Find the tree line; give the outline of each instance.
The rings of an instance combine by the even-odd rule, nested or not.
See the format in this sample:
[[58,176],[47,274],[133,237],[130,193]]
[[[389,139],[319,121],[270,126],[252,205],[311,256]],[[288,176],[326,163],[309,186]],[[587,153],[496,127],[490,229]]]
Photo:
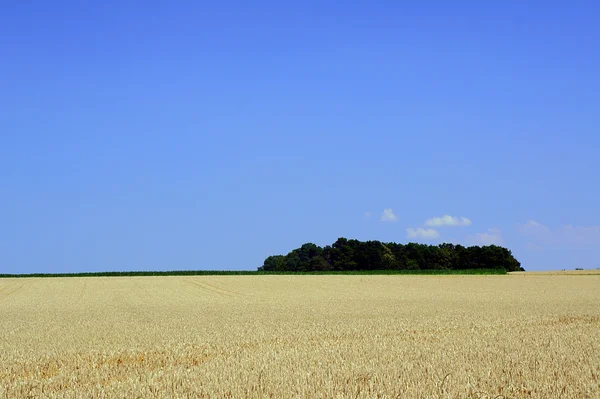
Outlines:
[[331,245],[321,247],[313,243],[307,243],[285,255],[274,255],[267,257],[258,271],[303,272],[326,271],[400,270],[456,270],[479,269],[503,269],[507,271],[524,271],[520,263],[507,248],[494,245],[484,246],[465,246],[446,243],[435,245],[430,245],[414,243],[402,244],[392,242],[386,243],[378,241],[361,241],[354,239],[348,239],[341,237]]

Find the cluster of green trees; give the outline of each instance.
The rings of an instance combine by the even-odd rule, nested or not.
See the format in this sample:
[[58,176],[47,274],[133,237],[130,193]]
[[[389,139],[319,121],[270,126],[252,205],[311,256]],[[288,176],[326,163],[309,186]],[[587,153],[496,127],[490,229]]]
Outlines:
[[304,272],[321,271],[393,270],[455,270],[478,269],[503,269],[507,271],[520,271],[524,270],[517,259],[513,256],[510,250],[496,245],[467,247],[446,243],[435,246],[415,243],[410,243],[405,245],[391,242],[369,241],[364,242],[353,239],[339,238],[336,242],[323,248],[311,243],[307,243],[285,255],[275,255],[267,257],[258,271]]

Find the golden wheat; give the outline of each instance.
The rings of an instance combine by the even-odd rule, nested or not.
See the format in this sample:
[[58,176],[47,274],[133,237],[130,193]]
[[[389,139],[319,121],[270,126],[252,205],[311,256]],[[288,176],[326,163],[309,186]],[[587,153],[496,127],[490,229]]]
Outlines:
[[518,274],[506,276],[244,276],[67,278],[45,279],[0,279],[0,398],[336,398],[600,398],[600,275],[579,276]]

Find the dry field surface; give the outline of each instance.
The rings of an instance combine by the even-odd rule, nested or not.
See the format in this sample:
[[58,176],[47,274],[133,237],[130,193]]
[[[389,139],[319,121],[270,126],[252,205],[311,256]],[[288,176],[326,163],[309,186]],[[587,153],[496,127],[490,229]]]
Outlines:
[[583,270],[563,270],[551,271],[529,272],[512,272],[508,274],[515,275],[523,275],[525,274],[530,276],[533,275],[600,275],[600,269],[587,269]]
[[241,276],[0,279],[0,398],[382,398],[600,398],[600,275],[539,275],[518,274],[505,276]]

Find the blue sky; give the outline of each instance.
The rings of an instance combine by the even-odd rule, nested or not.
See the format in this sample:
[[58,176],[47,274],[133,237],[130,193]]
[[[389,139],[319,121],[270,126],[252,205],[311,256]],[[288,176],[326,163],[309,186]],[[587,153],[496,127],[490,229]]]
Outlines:
[[600,68],[600,5],[596,2],[445,2],[310,2],[157,2],[3,1],[0,16],[0,273],[191,269],[256,269],[269,254],[285,253],[307,241],[325,246],[340,237],[402,242],[482,244],[496,243],[509,247],[527,270],[600,267],[596,249],[600,247],[599,184]]

